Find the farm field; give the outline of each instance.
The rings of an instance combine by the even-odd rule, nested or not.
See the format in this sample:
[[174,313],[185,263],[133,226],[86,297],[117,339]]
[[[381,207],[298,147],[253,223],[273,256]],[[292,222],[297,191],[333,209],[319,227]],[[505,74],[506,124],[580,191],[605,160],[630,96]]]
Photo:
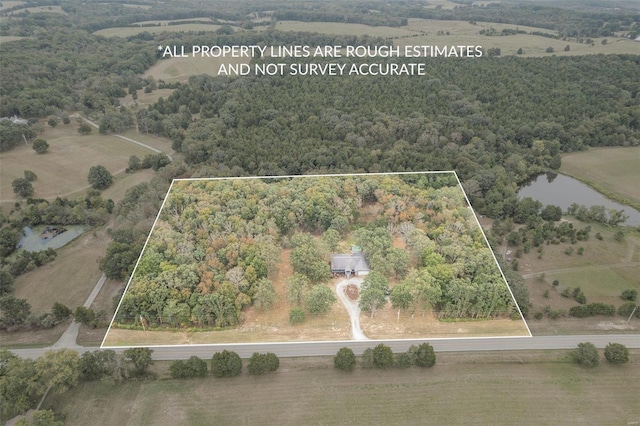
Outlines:
[[98,134],[96,129],[89,135],[80,135],[77,131],[77,125],[72,120],[71,124],[58,126],[54,128],[46,127],[44,133],[36,136],[47,141],[50,147],[45,154],[37,154],[30,146],[20,145],[9,151],[0,153],[1,168],[0,173],[0,198],[2,202],[13,202],[16,198],[10,183],[16,178],[23,177],[24,170],[33,170],[39,178],[33,184],[35,190],[34,197],[39,198],[52,199],[58,196],[65,197],[88,188],[87,175],[91,166],[102,164],[114,175],[123,172],[127,167],[129,155],[137,155],[141,158],[150,153],[147,149],[123,140],[111,136]]
[[201,31],[212,32],[220,28],[220,25],[216,25],[192,23],[190,24],[168,25],[145,27],[115,27],[103,29],[95,32],[92,34],[108,37],[127,37],[139,34],[143,32],[148,32],[153,34],[165,32],[172,32]]
[[[230,64],[249,63],[249,58],[234,58],[190,57],[188,58],[172,58],[159,61],[144,73],[144,77],[152,76],[157,80],[163,80],[166,82],[184,82],[188,80],[190,76],[195,75],[205,74],[213,76],[217,76],[221,64]],[[157,91],[153,91],[152,95]]]
[[27,2],[23,1],[13,1],[9,0],[11,1],[2,1],[0,5],[0,11],[11,8],[16,6],[25,4]]
[[[503,29],[520,29],[528,32],[537,31],[553,34],[554,31],[531,27],[494,23],[478,22],[474,25],[466,21],[442,21],[411,18],[405,27],[376,27],[359,24],[346,24],[327,22],[278,21],[275,28],[282,31],[307,31],[331,34],[367,35],[392,39],[395,45],[403,46],[408,45],[481,45],[487,50],[491,48],[500,48],[502,55],[515,55],[519,48],[523,49],[523,56],[547,56],[551,54],[560,56],[592,54],[637,53],[638,43],[623,38],[609,37],[606,45],[601,44],[603,39],[593,38],[594,46],[573,41],[558,40],[540,36],[525,34],[509,36],[482,36],[478,34],[481,30],[493,28],[499,31]],[[546,53],[548,46],[554,49],[553,53]],[[568,44],[571,49],[565,53],[564,49]]]
[[614,148],[595,148],[588,151],[562,155],[562,165],[560,171],[586,183],[608,196],[614,196],[616,200],[640,207],[640,190],[638,168],[640,161],[640,147],[616,147]]
[[[32,14],[37,13],[49,13],[68,14],[64,11],[63,11],[61,6],[37,6],[35,7],[30,7],[22,9],[17,10],[9,13],[11,15],[22,13],[26,11]],[[16,3],[25,3],[23,2],[13,2]],[[5,3],[11,3],[10,1]]]
[[[251,376],[244,371],[239,377],[225,379],[208,378],[188,380],[161,380],[131,381],[116,386],[107,382],[87,382],[62,395],[50,395],[42,408],[54,408],[65,415],[65,425],[85,425],[89,420],[96,425],[250,424],[280,425],[285,424],[331,425],[336,424],[423,424],[426,418],[433,424],[467,424],[471,419],[478,424],[511,424],[515,418],[527,423],[527,419],[538,425],[552,425],[563,419],[582,424],[633,424],[640,419],[636,403],[640,385],[637,380],[640,369],[637,350],[632,350],[630,363],[619,367],[601,365],[594,369],[585,369],[567,361],[568,351],[503,352],[458,354],[437,353],[437,365],[428,369],[366,370],[358,367],[351,373],[336,371],[330,358],[281,358],[279,371],[259,377]],[[167,363],[156,363],[153,369],[166,378]]]

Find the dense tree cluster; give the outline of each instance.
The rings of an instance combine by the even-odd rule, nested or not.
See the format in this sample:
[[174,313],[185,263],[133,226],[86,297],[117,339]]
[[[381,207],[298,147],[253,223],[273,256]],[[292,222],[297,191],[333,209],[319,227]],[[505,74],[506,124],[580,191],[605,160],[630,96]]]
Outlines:
[[[510,295],[457,185],[439,180],[430,175],[355,176],[252,180],[196,180],[175,182],[136,270],[131,286],[124,296],[117,318],[120,322],[137,322],[142,315],[154,325],[217,327],[235,326],[242,321],[242,310],[252,305],[259,309],[268,309],[278,300],[270,279],[278,260],[278,253],[288,246],[294,274],[287,278],[286,301],[315,315],[327,313],[336,300],[333,291],[322,283],[331,277],[326,239],[331,230],[338,233],[338,242],[352,233],[370,262],[373,271],[363,282],[360,306],[373,314],[385,304],[389,293],[394,307],[411,313],[437,311],[440,316],[490,318],[510,314],[512,306]],[[393,247],[392,238],[405,241],[407,249]],[[387,277],[402,280],[390,291]],[[303,318],[292,310],[291,323],[297,323]],[[365,212],[372,209],[378,212],[373,219],[366,218]],[[324,238],[316,238],[313,233],[322,233]]]

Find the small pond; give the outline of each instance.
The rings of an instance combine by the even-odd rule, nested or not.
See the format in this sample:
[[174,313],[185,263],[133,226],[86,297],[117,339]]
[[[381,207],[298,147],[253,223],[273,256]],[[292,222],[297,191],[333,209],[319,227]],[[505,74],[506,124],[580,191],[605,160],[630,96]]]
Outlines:
[[40,225],[33,228],[27,227],[23,228],[23,236],[19,242],[18,247],[31,252],[36,252],[45,250],[49,248],[56,249],[65,245],[82,234],[85,230],[84,225]]
[[640,226],[640,211],[611,200],[607,198],[587,185],[577,180],[562,174],[549,173],[540,175],[535,178],[529,183],[522,187],[518,193],[520,199],[528,197],[539,201],[544,205],[552,204],[561,207],[564,212],[574,203],[588,207],[596,205],[602,205],[609,209],[624,210],[624,214],[630,217],[622,225],[635,226]]

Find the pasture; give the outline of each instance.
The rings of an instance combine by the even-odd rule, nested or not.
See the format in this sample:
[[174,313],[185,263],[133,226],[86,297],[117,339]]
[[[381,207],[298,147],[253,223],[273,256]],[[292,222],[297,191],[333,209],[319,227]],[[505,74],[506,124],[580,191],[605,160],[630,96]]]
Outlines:
[[[26,11],[32,14],[37,13],[49,13],[68,14],[64,11],[63,11],[61,6],[36,6],[34,7],[30,7],[17,10],[10,12],[9,11],[9,15],[14,15],[20,13],[22,13]],[[13,2],[16,3],[25,3],[23,2]],[[10,1],[6,3],[11,3]]]
[[[428,370],[415,367],[407,369],[369,370],[358,367],[350,374],[336,370],[330,357],[280,359],[280,370],[264,376],[249,376],[245,370],[239,377],[223,379],[210,377],[188,380],[171,379],[131,381],[118,385],[103,381],[85,383],[62,395],[50,394],[43,405],[63,414],[67,425],[83,425],[89,422],[96,425],[253,424],[275,425],[290,424],[325,425],[350,424],[451,424],[512,424],[515,419],[524,424],[551,425],[566,421],[582,424],[634,424],[640,420],[636,398],[640,391],[638,351],[632,349],[630,362],[623,366],[601,365],[594,369],[586,369],[569,362],[567,351],[500,352],[482,353],[437,353],[437,364]],[[153,369],[164,379],[169,363],[157,362]]]
[[217,77],[221,64],[230,64],[249,63],[249,58],[230,58],[194,57],[182,58],[176,57],[159,61],[144,73],[143,77],[152,76],[157,80],[163,80],[166,82],[184,82],[188,80],[190,76],[195,75],[205,74]]
[[638,182],[638,166],[640,162],[640,147],[615,147],[613,148],[594,148],[587,151],[563,155],[562,160],[561,172],[569,175],[588,184],[609,197],[640,208],[640,186]]
[[[537,31],[556,35],[555,31],[532,27],[495,23],[479,22],[472,24],[466,21],[446,21],[411,18],[407,26],[399,27],[370,26],[359,24],[348,24],[327,22],[278,21],[275,28],[282,31],[305,31],[332,34],[380,37],[390,39],[398,46],[413,45],[436,45],[440,46],[463,45],[481,45],[486,51],[491,48],[500,48],[502,55],[516,55],[518,49],[522,48],[524,57],[555,55],[559,56],[593,54],[637,53],[639,44],[624,38],[608,37],[606,45],[601,43],[603,39],[593,38],[593,45],[574,41],[564,41],[535,35],[523,34],[508,36],[488,36],[478,34],[482,30],[518,29],[528,32]],[[546,53],[549,47],[553,47],[553,53]],[[569,51],[563,51],[567,45],[571,46]]]
[[0,4],[0,11],[3,11],[10,8],[17,6],[22,5],[26,3],[25,1],[2,1]]
[[43,154],[38,154],[29,146],[22,144],[9,151],[0,153],[1,168],[0,173],[0,198],[3,203],[16,201],[18,199],[13,192],[11,183],[15,178],[24,177],[24,170],[32,170],[39,178],[32,183],[35,190],[34,197],[38,198],[53,199],[58,196],[65,197],[88,188],[87,175],[93,165],[103,165],[114,175],[124,172],[128,164],[129,155],[137,155],[141,158],[150,153],[147,149],[123,140],[107,135],[98,134],[95,128],[90,135],[80,135],[77,131],[77,124],[73,121],[67,125],[59,124],[56,128],[45,127],[44,133],[37,135],[49,143],[49,150]]
[[189,23],[191,24],[169,25],[165,25],[145,27],[115,27],[103,29],[95,32],[92,34],[108,37],[122,37],[122,38],[136,35],[144,32],[148,32],[153,34],[165,32],[182,32],[195,31],[214,32],[221,26],[201,23]]

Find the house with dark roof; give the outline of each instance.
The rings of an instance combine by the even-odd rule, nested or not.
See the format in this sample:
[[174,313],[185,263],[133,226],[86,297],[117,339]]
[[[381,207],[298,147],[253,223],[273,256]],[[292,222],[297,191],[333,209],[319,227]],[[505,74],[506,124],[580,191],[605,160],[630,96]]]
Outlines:
[[370,271],[370,267],[363,252],[355,252],[350,254],[335,254],[331,255],[331,270],[333,274],[344,274],[348,279],[351,275],[358,276],[366,276]]

